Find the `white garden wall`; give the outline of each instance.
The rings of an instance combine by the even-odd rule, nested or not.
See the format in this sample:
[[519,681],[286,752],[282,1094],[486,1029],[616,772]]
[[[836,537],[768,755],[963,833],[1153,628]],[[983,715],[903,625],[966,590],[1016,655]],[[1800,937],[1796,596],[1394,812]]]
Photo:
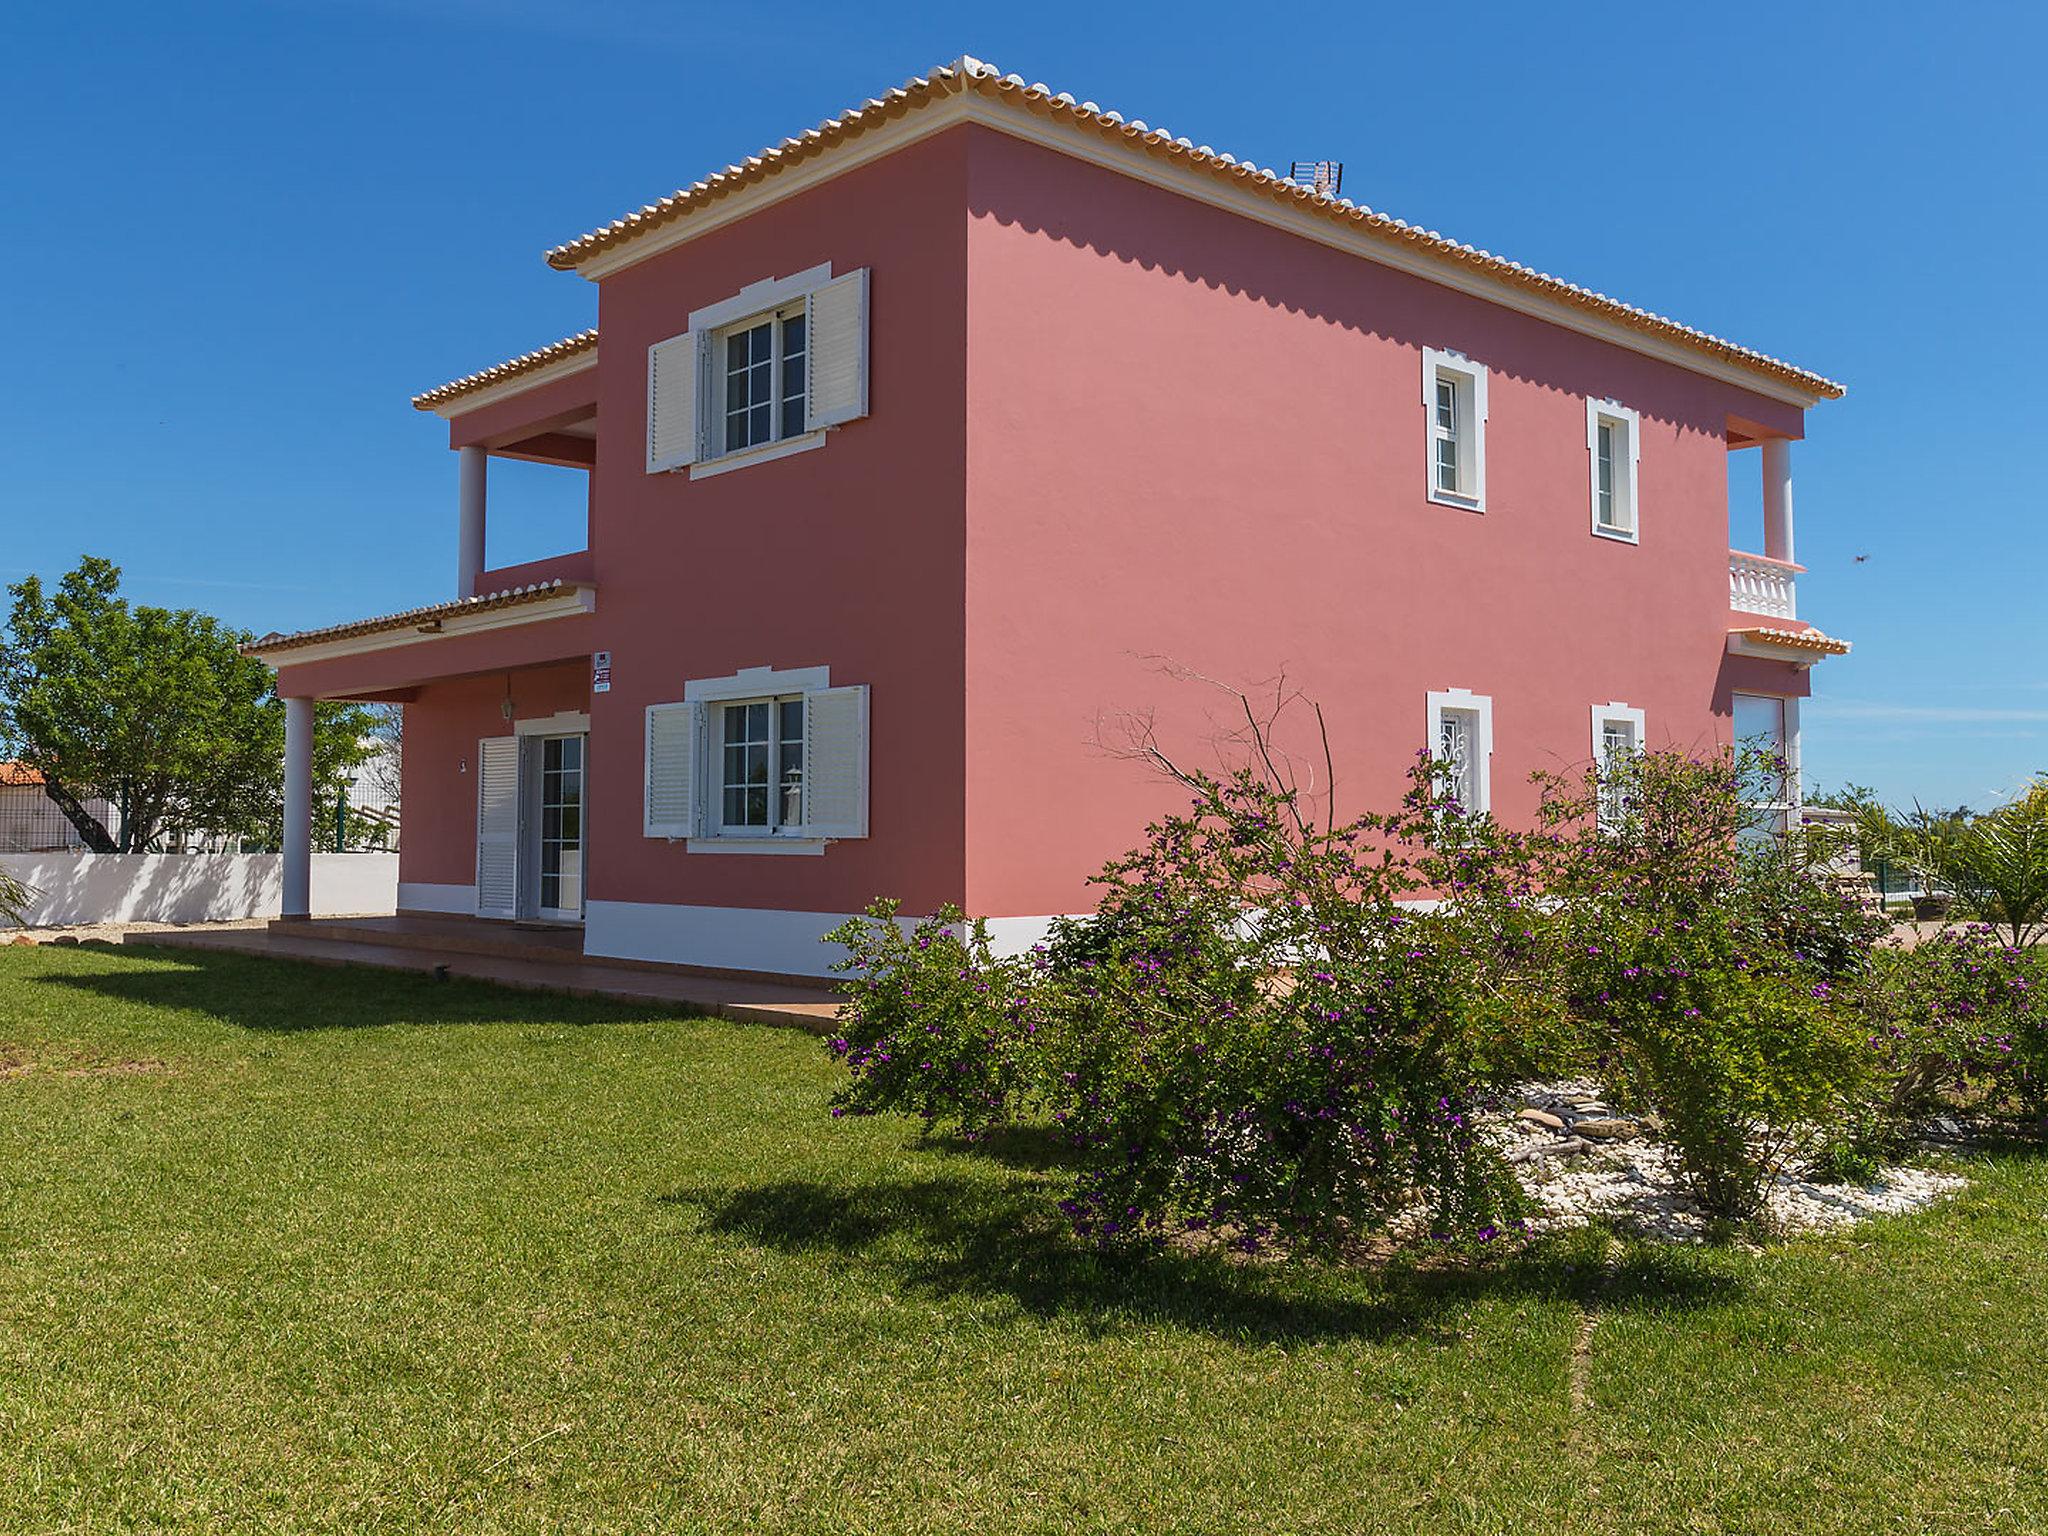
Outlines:
[[[281,854],[120,854],[54,853],[0,855],[0,869],[32,888],[27,920],[31,926],[124,922],[190,923],[279,916],[281,909]],[[391,913],[396,905],[398,856],[394,853],[313,854],[311,896],[315,915]]]

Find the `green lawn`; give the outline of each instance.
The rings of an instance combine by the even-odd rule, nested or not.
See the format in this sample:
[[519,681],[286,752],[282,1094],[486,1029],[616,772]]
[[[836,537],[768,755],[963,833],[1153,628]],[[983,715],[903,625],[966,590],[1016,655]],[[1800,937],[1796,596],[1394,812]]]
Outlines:
[[1045,1219],[1056,1177],[1025,1142],[1000,1156],[922,1145],[907,1123],[829,1119],[834,1068],[807,1036],[414,977],[163,951],[0,948],[0,1531],[1273,1531],[1589,1532],[2038,1531],[2048,1522],[2048,1160],[2024,1150],[1981,1160],[1972,1191],[1941,1210],[1760,1254],[1630,1247],[1607,1269],[1595,1234],[1480,1270],[1384,1276],[1104,1259],[1072,1247]]

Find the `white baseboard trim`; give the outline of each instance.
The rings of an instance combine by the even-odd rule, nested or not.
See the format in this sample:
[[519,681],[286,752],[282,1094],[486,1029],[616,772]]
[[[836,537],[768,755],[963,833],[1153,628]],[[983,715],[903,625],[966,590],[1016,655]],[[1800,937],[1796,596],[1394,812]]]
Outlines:
[[477,908],[476,887],[472,884],[443,884],[408,882],[400,881],[397,888],[397,908],[402,911],[409,911],[475,915]]
[[[591,900],[586,904],[584,953],[587,958],[609,958],[821,977],[833,976],[832,965],[845,957],[844,947],[822,943],[822,938],[853,914]],[[990,918],[990,937],[1000,953],[1021,953],[1040,940],[1053,919],[1049,917]]]

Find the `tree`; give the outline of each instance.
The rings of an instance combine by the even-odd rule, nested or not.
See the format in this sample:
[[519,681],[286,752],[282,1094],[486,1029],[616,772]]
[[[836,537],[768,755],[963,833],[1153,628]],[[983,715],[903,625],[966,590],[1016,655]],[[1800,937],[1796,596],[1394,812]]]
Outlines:
[[[43,775],[45,792],[95,853],[150,851],[194,834],[274,842],[281,841],[284,711],[268,667],[240,651],[249,636],[195,610],[132,606],[119,595],[120,568],[90,555],[50,593],[35,575],[9,587],[13,609],[0,648],[0,732],[13,756]],[[364,760],[368,713],[358,705],[323,704],[316,708],[314,754],[315,799],[330,810],[350,769]],[[115,807],[114,827],[105,826],[86,804],[101,797]]]

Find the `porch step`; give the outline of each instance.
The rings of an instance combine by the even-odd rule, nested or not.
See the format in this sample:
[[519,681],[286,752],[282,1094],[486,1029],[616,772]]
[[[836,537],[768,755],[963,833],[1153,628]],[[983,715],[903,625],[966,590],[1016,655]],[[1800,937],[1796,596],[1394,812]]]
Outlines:
[[[813,981],[800,984],[726,973],[693,973],[674,967],[586,960],[575,952],[544,944],[545,958],[439,947],[430,942],[398,942],[398,935],[372,918],[351,923],[329,920],[278,922],[265,929],[155,931],[124,936],[122,943],[194,950],[228,951],[340,967],[356,966],[435,973],[529,990],[618,999],[829,1035],[839,1011],[835,993]],[[457,943],[490,942],[496,936],[456,933]],[[336,930],[354,926],[365,936],[344,938]],[[409,938],[431,938],[412,927]]]
[[404,915],[395,917],[271,919],[267,931],[283,938],[428,951],[446,955],[470,955],[546,963],[572,964],[583,960],[581,929],[524,926],[457,917],[433,918]]

